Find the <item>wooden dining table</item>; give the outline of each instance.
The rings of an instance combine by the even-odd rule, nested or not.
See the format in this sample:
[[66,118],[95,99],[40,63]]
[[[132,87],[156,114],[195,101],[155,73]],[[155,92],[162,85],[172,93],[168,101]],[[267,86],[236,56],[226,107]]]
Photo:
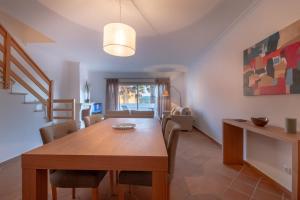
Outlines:
[[[166,200],[169,198],[168,191],[168,156],[161,130],[161,126],[158,119],[148,118],[111,118],[81,130],[30,151],[22,155],[22,200],[46,200],[48,196],[48,169],[92,170],[115,170],[152,171],[152,200]],[[119,123],[136,123],[136,128],[128,130],[116,130],[111,126]]]

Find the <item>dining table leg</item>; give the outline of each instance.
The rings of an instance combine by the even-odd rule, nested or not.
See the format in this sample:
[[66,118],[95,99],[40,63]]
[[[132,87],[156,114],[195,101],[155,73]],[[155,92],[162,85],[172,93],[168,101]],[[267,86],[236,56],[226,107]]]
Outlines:
[[47,200],[48,194],[48,182],[47,178],[48,174],[46,169],[34,169],[22,168],[22,199],[25,200]]
[[169,190],[168,175],[167,171],[153,171],[152,174],[152,200],[168,200],[169,198],[169,193],[168,195]]

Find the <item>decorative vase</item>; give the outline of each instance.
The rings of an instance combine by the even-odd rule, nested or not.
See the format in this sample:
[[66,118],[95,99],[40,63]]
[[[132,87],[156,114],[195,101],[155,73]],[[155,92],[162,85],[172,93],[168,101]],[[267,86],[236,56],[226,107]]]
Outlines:
[[85,101],[84,99],[85,103],[90,103],[90,93],[88,92],[86,92],[85,97]]
[[285,121],[285,131],[288,133],[297,133],[297,119],[295,118],[286,118]]
[[85,101],[84,99],[85,103],[90,103],[90,91],[91,87],[90,89],[90,84],[86,81],[84,88],[85,96]]

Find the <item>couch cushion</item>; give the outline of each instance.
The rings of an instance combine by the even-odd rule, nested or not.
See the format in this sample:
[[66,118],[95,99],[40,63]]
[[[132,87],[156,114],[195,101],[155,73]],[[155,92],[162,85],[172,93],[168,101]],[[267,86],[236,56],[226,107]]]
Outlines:
[[171,115],[180,115],[180,107],[175,107],[173,111],[172,110]]
[[189,108],[187,107],[182,107],[180,113],[182,115],[191,115],[191,112]]
[[175,106],[171,109],[170,114],[173,115],[174,115],[175,112],[177,107]]

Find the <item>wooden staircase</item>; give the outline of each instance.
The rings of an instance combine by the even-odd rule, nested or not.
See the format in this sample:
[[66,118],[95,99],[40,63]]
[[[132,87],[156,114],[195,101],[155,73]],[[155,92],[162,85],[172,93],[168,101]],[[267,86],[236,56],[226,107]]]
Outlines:
[[75,99],[53,99],[53,89],[54,81],[49,78],[43,71],[31,58],[25,51],[8,32],[0,23],[0,89],[10,90],[9,95],[20,95],[24,97],[24,104],[32,104],[34,107],[34,112],[45,112],[45,116],[48,121],[57,120],[64,120],[75,119]]

